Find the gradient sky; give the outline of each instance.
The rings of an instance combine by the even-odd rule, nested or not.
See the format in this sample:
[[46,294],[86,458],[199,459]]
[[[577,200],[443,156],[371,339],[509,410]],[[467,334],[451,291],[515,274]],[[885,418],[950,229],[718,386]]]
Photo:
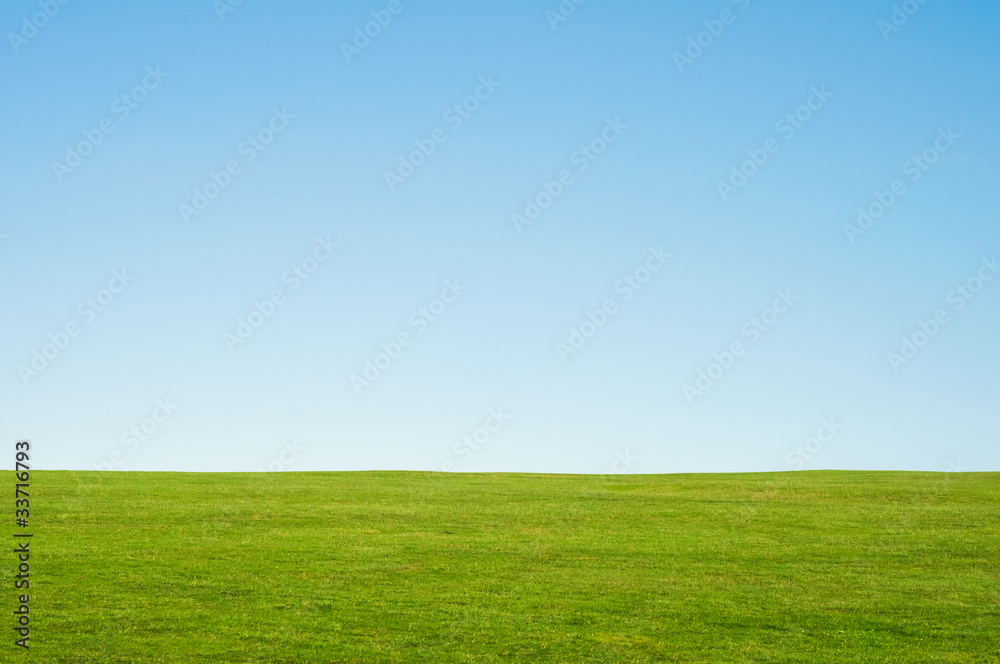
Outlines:
[[[25,29],[46,2],[11,0],[1,7],[2,144],[0,429],[5,440],[32,439],[37,468],[207,471],[388,469],[599,473],[842,469],[999,470],[1000,279],[983,283],[970,300],[957,293],[1000,251],[998,211],[1000,4],[928,0],[891,33],[892,1],[586,2],[555,24],[559,1],[399,2],[389,24],[348,62],[341,47],[390,2],[245,1],[223,14],[212,0],[69,2]],[[359,395],[350,379],[403,331],[412,343]],[[511,219],[565,170],[573,179],[538,219],[518,232]],[[437,130],[447,139],[391,192],[384,174]],[[284,302],[232,353],[224,338],[277,288]],[[185,221],[179,209],[233,160],[240,171],[200,214]],[[897,180],[905,187],[883,216],[852,243],[844,229]],[[556,348],[610,298],[615,313],[564,363]],[[907,364],[894,367],[888,358],[942,308],[949,319]],[[778,149],[724,202],[717,183],[767,144]],[[684,390],[736,341],[743,351],[702,396],[687,399]],[[340,246],[298,289],[286,272],[312,256],[319,237]],[[439,296],[450,279],[465,289],[426,329],[410,317]],[[627,301],[621,280],[646,264],[651,247],[671,256]],[[771,307],[780,289],[799,299],[757,338],[745,327]],[[444,113],[476,92],[481,77],[499,84],[458,127]],[[79,331],[35,376],[23,371],[69,323]],[[581,173],[581,148],[600,136],[611,120],[621,135]],[[97,129],[102,141],[68,174],[52,166]],[[123,268],[132,281],[99,313],[87,306]],[[276,108],[288,122],[259,153],[244,142],[271,124]],[[675,55],[718,27],[700,54],[679,71]],[[929,149],[936,161],[914,182],[912,158]],[[810,117],[790,136],[775,123],[797,111]],[[832,95],[809,112],[799,109],[823,86]]]

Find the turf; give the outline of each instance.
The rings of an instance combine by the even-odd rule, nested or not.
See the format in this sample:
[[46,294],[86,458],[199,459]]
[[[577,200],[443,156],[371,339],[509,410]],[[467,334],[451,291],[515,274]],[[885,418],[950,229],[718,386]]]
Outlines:
[[[32,650],[18,653],[7,625],[0,660],[54,663],[241,662],[836,662],[1000,662],[1000,474],[863,473],[825,472],[723,475],[597,476],[401,473],[169,474],[35,471],[32,475]],[[14,591],[7,582],[3,606],[13,607]],[[9,553],[2,560],[9,577],[15,563]]]

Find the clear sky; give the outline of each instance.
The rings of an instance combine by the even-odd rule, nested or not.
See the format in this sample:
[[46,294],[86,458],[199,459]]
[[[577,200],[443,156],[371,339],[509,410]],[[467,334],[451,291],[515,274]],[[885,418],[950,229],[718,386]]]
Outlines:
[[998,214],[1000,4],[989,2],[726,0],[708,2],[507,0],[501,2],[185,0],[163,3],[9,0],[0,8],[2,97],[0,427],[6,445],[28,437],[40,468],[207,471],[388,469],[597,473],[848,469],[1000,470]]

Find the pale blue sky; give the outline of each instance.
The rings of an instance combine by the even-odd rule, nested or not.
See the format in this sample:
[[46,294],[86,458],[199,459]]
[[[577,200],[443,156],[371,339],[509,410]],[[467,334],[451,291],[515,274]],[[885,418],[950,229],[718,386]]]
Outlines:
[[[997,332],[1000,280],[986,281],[970,300],[955,288],[975,288],[1000,250],[997,222],[999,8],[994,2],[925,3],[892,32],[893,2],[585,2],[561,22],[558,1],[440,2],[386,2],[246,1],[222,15],[212,1],[67,3],[12,0],[1,8],[3,99],[0,244],[3,319],[0,429],[8,440],[31,438],[39,467],[136,470],[375,469],[647,473],[825,468],[992,470],[1000,469]],[[893,368],[889,357],[942,308],[949,319],[907,364]],[[360,395],[351,382],[402,332],[408,344]],[[562,357],[556,347],[605,305],[614,310],[576,352]],[[273,313],[239,346],[225,337],[277,290]],[[862,236],[844,230],[884,192],[901,192]],[[767,159],[725,202],[718,185],[750,158]],[[385,175],[421,145],[429,155],[391,191]],[[516,229],[511,216],[547,192],[559,193],[532,224]],[[386,23],[362,50],[343,52],[374,13]],[[70,171],[64,166],[82,140],[99,144]],[[688,398],[701,370],[719,376],[702,395]],[[737,341],[741,354],[722,372],[710,365]],[[645,274],[652,250],[671,255],[663,267]],[[678,68],[690,39],[707,45]],[[780,290],[795,300],[770,313]],[[754,333],[755,316],[773,323]]]

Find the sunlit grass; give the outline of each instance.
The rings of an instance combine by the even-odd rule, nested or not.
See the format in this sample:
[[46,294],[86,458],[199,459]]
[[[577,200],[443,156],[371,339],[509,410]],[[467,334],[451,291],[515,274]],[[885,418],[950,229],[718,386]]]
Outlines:
[[32,477],[32,660],[40,662],[566,662],[998,662],[1000,647],[1000,474],[849,473],[835,472],[730,475],[588,476],[399,473],[189,474],[35,471]]

